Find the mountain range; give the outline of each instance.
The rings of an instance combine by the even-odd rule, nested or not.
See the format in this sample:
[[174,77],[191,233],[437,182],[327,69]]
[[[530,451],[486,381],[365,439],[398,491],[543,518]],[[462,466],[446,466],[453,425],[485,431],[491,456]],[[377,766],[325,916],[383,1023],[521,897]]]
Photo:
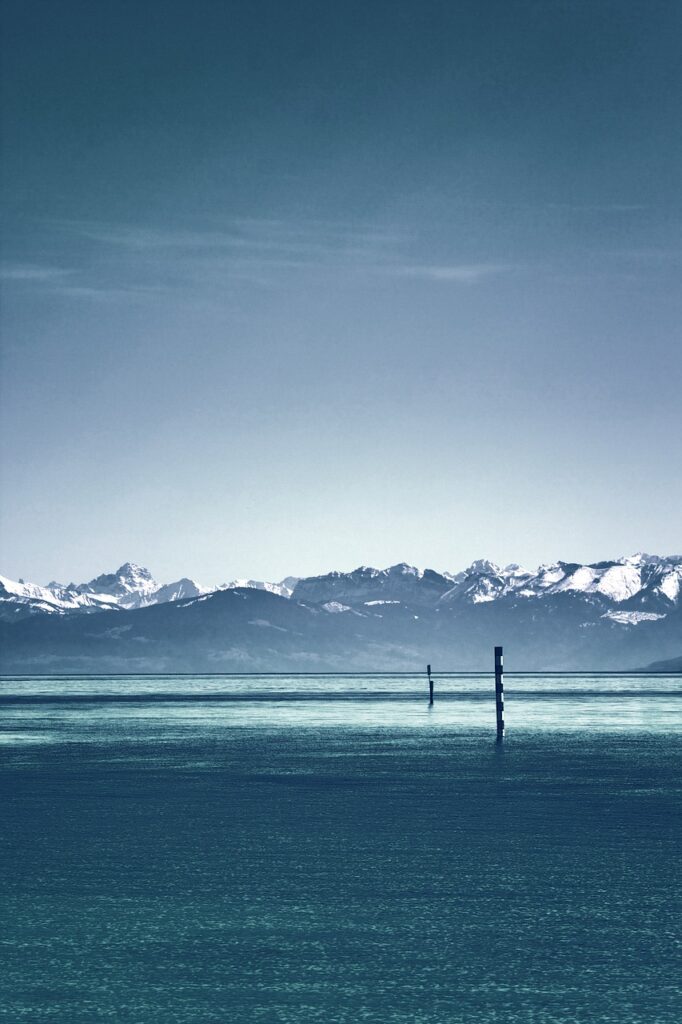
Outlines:
[[421,570],[403,563],[384,569],[368,567],[305,578],[288,577],[278,583],[238,579],[213,590],[187,578],[161,586],[146,569],[132,563],[83,583],[37,585],[0,577],[0,611],[4,672],[169,672],[414,670],[429,662],[442,670],[476,670],[487,665],[493,644],[504,643],[508,666],[523,670],[620,670],[679,657],[682,647],[682,556],[639,555],[589,564],[560,561],[531,570],[479,560],[457,573]]
[[289,598],[298,579],[289,577],[278,584],[251,580],[235,580],[215,588],[206,587],[186,577],[171,583],[161,585],[152,576],[149,570],[134,563],[126,562],[113,573],[103,574],[85,583],[62,584],[53,581],[44,586],[26,582],[22,579],[16,582],[0,575],[0,619],[16,621],[28,615],[39,614],[65,614],[74,612],[89,613],[97,611],[140,608],[199,596],[213,591],[241,587],[261,589]]

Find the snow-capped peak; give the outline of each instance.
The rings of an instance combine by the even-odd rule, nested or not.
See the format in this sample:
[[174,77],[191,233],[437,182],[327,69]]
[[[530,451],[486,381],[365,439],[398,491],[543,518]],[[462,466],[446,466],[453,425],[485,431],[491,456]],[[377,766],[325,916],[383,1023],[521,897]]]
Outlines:
[[473,561],[469,567],[464,571],[469,575],[500,575],[501,571],[500,567],[492,561],[485,559],[478,559]]
[[91,611],[117,608],[117,602],[112,596],[103,594],[81,594],[74,590],[56,584],[46,587],[21,581],[17,582],[0,575],[0,609],[3,618],[13,618],[34,612],[41,612],[62,614],[73,611]]
[[73,611],[88,611],[130,609],[186,598],[196,597],[210,592],[211,588],[204,587],[192,580],[184,578],[176,582],[160,586],[146,568],[127,561],[113,573],[103,574],[86,583],[63,585],[53,582],[44,587],[32,583],[16,582],[0,576],[0,611],[5,619],[37,612],[45,612],[62,614]]
[[676,603],[682,588],[682,560],[679,556],[659,557],[643,553],[615,560],[588,564],[561,562],[540,565],[533,573],[513,563],[503,569],[486,559],[479,559],[466,569],[453,577],[453,585],[441,598],[442,602],[463,601],[476,604],[506,597],[528,599],[561,594],[573,594],[616,605],[634,601],[642,602],[648,607],[657,604]]
[[299,578],[290,576],[277,583],[248,579],[236,579],[222,585],[217,589],[226,590],[242,588],[262,590],[287,598],[291,597],[294,588]]
[[[277,583],[239,578],[217,589],[251,588],[307,603],[322,605],[331,603],[355,608],[379,602],[409,606],[440,607],[450,604],[475,605],[501,601],[513,602],[539,600],[580,601],[601,608],[604,614],[613,608],[623,614],[616,622],[635,621],[629,613],[664,614],[678,604],[682,587],[682,555],[662,557],[641,553],[617,559],[587,564],[560,561],[529,571],[512,562],[503,568],[483,557],[455,575],[398,563],[382,570],[364,565],[348,573],[336,571],[309,578],[287,577]],[[0,616],[13,619],[34,612],[66,613],[137,608],[184,599],[196,599],[213,591],[186,577],[160,586],[146,568],[128,561],[112,573],[101,575],[86,583],[64,586],[54,582],[44,586],[0,577]]]
[[106,594],[116,598],[122,607],[131,608],[150,603],[153,594],[160,589],[160,585],[155,581],[148,569],[131,562],[126,562],[113,573],[103,574],[85,583],[73,586],[78,593],[89,593]]
[[421,579],[424,575],[424,571],[408,564],[403,562],[392,566],[385,570],[388,575],[396,575],[400,576],[413,577],[416,579]]

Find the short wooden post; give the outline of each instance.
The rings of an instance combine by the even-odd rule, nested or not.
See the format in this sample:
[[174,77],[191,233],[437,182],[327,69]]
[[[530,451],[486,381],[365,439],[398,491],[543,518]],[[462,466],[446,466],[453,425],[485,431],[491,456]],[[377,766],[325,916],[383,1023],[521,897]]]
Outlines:
[[433,706],[434,702],[434,686],[432,677],[431,672],[431,666],[430,663],[427,667],[427,672],[429,687],[429,706]]
[[502,646],[496,646],[494,650],[495,652],[495,683],[496,711],[497,743],[503,742],[505,732],[504,719],[504,697],[503,674],[503,650]]

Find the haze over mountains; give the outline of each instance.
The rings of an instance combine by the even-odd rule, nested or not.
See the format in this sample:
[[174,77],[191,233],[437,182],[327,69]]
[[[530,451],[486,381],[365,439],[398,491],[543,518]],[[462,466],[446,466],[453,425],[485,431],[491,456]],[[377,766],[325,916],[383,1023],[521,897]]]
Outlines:
[[411,670],[429,661],[446,671],[484,668],[494,643],[505,643],[509,665],[528,670],[609,669],[631,668],[679,656],[682,645],[682,556],[639,555],[587,565],[559,562],[530,571],[513,564],[502,568],[484,559],[455,574],[399,564],[385,569],[365,568],[300,579],[289,577],[279,583],[237,579],[213,591],[188,578],[160,586],[146,569],[130,563],[86,583],[42,586],[0,578],[0,613],[3,620],[3,670],[12,672],[135,671],[270,671]]

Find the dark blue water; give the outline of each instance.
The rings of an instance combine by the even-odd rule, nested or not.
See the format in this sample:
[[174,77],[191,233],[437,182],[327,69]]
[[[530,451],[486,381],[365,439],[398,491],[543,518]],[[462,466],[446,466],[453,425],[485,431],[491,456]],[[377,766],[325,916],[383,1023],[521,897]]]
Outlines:
[[11,1022],[357,1022],[676,1022],[682,1019],[679,874],[682,729],[680,678],[507,677],[507,742],[496,747],[490,678],[437,679],[435,709],[426,707],[423,679],[330,677],[4,680],[0,689],[2,845],[1,1015]]

